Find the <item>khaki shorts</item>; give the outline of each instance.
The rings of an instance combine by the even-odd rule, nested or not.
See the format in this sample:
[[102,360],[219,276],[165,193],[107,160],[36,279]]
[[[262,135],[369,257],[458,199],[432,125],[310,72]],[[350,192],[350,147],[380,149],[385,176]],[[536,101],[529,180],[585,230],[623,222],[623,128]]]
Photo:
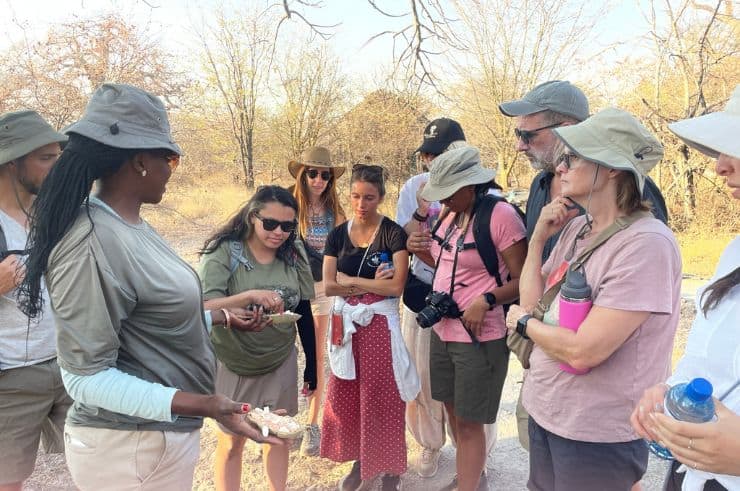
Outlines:
[[53,359],[33,365],[0,371],[0,484],[8,484],[22,481],[29,477],[33,471],[40,439],[47,453],[59,453],[64,451],[63,430],[67,411],[72,403],[64,388],[57,361]]
[[506,338],[483,342],[477,347],[471,343],[453,342],[443,342],[433,330],[431,334],[430,349],[430,372],[432,397],[436,400],[454,405],[455,415],[463,420],[485,424],[490,424],[496,421],[503,387],[508,369],[509,350],[506,344]]
[[199,458],[199,430],[188,432],[158,431],[137,431],[106,429],[72,425],[67,425],[64,432],[67,464],[75,484],[82,491],[144,491],[148,490],[177,491],[192,489],[194,470]]
[[315,282],[314,284],[315,298],[311,302],[312,312],[314,316],[325,315],[329,315],[333,305],[334,297],[326,297],[323,280],[322,282]]
[[[252,377],[235,374],[219,361],[217,365],[216,386],[216,392],[225,395],[234,401],[248,403],[254,407],[262,407],[267,406],[271,409],[285,409],[290,416],[295,416],[298,411],[298,381],[297,354],[294,347],[292,352],[280,366],[272,372],[262,375]],[[226,433],[233,434],[220,424],[219,428]]]

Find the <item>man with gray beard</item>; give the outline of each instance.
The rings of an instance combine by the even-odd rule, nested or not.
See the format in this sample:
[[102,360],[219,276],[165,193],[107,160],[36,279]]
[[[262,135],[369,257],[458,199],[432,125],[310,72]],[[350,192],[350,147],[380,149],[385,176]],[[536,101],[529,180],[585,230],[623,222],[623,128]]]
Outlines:
[[[498,107],[504,115],[517,118],[515,133],[517,140],[517,151],[523,152],[534,169],[539,171],[531,185],[526,207],[527,239],[531,238],[542,208],[550,202],[551,197],[560,195],[560,177],[555,171],[555,160],[561,149],[557,139],[551,130],[557,127],[576,124],[589,118],[589,106],[587,98],[579,88],[567,81],[554,80],[543,83],[535,87],[521,99],[502,103]],[[647,177],[643,194],[643,199],[652,203],[652,211],[656,218],[667,224],[668,215],[663,197],[653,180]],[[549,238],[543,251],[543,262],[547,259],[560,234],[558,233]]]

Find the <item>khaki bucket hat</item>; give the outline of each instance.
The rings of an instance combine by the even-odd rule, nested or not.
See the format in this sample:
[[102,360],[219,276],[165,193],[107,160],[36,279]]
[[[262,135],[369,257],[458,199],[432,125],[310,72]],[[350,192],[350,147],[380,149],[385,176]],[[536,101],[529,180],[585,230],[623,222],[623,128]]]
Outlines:
[[288,163],[288,169],[292,177],[296,178],[299,170],[301,166],[305,166],[319,168],[326,168],[333,172],[335,180],[339,178],[346,170],[344,167],[332,166],[331,161],[330,153],[327,148],[318,146],[307,148],[301,155],[300,161],[292,160]]
[[159,98],[139,88],[124,84],[105,83],[96,90],[89,102],[81,119],[63,130],[67,133],[74,132],[114,148],[129,149],[167,149],[181,155],[183,151],[173,140],[167,115],[164,105]]
[[31,109],[6,113],[0,116],[0,165],[5,164],[28,154],[35,150],[51,143],[59,143],[67,141],[67,136],[56,131],[36,112]]
[[579,124],[556,128],[552,130],[574,154],[582,158],[610,168],[628,171],[634,175],[640,192],[643,191],[645,176],[663,158],[663,148],[659,141],[631,114],[618,108],[607,108],[597,113]]
[[469,146],[450,150],[436,157],[430,164],[430,173],[429,180],[422,191],[421,196],[428,201],[438,201],[448,198],[460,189],[466,186],[486,183],[495,179],[496,171],[482,167],[480,163],[480,155],[477,148]]
[[721,154],[740,159],[740,85],[737,84],[724,110],[701,116],[676,122],[668,125],[669,129],[689,145],[695,148],[706,155],[716,158]]

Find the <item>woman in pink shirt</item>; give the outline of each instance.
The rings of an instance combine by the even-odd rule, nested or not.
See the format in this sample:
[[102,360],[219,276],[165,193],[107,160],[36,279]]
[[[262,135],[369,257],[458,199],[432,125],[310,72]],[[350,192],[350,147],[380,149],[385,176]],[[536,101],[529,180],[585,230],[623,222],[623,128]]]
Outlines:
[[[445,205],[432,241],[426,232],[412,234],[406,247],[425,262],[436,267],[432,295],[441,301],[428,298],[426,308],[419,313],[417,324],[427,327],[434,325],[430,343],[431,397],[444,403],[457,446],[457,480],[446,488],[470,491],[487,486],[482,475],[486,458],[484,426],[495,422],[508,365],[508,353],[503,305],[514,301],[518,296],[519,275],[526,255],[526,232],[523,221],[514,207],[499,198],[493,208],[488,228],[498,262],[498,278],[489,274],[484,264],[473,233],[476,211],[485,200],[497,199],[487,194],[495,186],[495,171],[481,167],[478,149],[469,146],[445,152],[434,160],[429,180],[421,194],[426,201],[438,201]],[[455,305],[448,309],[444,305]]]

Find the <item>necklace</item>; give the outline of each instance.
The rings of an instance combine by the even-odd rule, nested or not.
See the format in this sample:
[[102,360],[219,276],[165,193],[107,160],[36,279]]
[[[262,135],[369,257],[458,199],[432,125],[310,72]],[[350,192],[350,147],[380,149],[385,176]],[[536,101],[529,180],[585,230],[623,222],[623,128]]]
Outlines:
[[314,218],[316,217],[323,216],[324,212],[324,208],[323,203],[317,206],[313,206],[315,205],[311,203],[309,203],[309,213],[310,217]]
[[[377,225],[370,234],[365,234],[364,240],[358,236],[356,237],[359,248],[368,248],[374,240],[378,232],[381,223],[384,217],[380,216],[380,219]],[[348,225],[351,232],[354,221],[351,219]]]

